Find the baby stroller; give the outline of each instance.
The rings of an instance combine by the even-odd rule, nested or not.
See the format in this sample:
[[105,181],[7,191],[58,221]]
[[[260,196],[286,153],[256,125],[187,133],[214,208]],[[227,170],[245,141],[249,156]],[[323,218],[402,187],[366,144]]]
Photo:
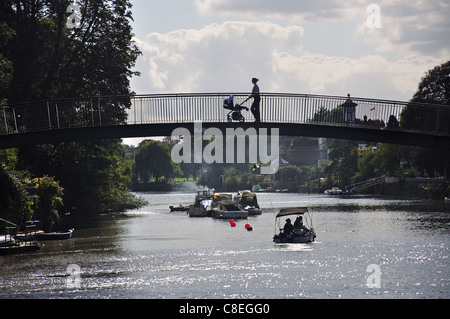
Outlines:
[[234,105],[233,98],[233,96],[230,96],[230,97],[224,100],[223,108],[227,109],[231,111],[227,114],[227,118],[228,122],[232,122],[233,120],[241,122],[245,122],[245,119],[241,113],[241,110],[245,109],[246,111],[250,110],[246,107],[241,105],[249,99],[247,99],[240,104],[238,104]]

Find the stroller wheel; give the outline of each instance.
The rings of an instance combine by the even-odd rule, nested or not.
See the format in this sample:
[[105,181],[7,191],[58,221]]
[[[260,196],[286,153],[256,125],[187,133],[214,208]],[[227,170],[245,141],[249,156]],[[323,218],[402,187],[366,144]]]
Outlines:
[[227,116],[227,120],[228,122],[232,122],[232,118],[229,116]]
[[239,119],[239,122],[242,122],[240,123],[245,122],[245,119],[242,115]]

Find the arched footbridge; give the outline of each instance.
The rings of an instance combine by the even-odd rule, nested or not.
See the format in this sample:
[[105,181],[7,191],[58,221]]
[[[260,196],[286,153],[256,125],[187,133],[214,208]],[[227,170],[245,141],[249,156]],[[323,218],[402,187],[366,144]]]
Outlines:
[[[137,137],[170,136],[175,128],[184,127],[194,133],[194,123],[202,122],[202,128],[215,127],[225,132],[225,128],[279,128],[279,135],[294,136],[309,136],[381,142],[446,149],[450,149],[450,106],[352,97],[299,94],[266,93],[261,95],[261,122],[256,123],[250,111],[242,110],[244,122],[235,121],[229,122],[227,116],[230,111],[224,107],[224,100],[233,95],[235,104],[244,102],[249,96],[244,93],[197,93],[193,94],[156,94],[121,96],[107,96],[32,102],[0,106],[0,148],[9,148],[32,144],[42,144],[69,141]],[[250,108],[252,102],[250,98],[244,105]]]

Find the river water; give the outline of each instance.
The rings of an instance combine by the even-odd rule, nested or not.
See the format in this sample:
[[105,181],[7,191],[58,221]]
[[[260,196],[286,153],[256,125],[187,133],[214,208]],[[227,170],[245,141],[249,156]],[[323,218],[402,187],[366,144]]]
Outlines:
[[[195,193],[140,193],[150,204],[140,209],[127,212],[124,216],[104,216],[77,225],[72,240],[45,242],[40,251],[12,256],[0,256],[0,298],[274,298],[450,298],[449,236],[450,216],[442,203],[360,197],[342,198],[319,195],[276,193],[265,193],[257,195],[264,214],[236,221],[236,227],[230,227],[229,222],[210,218],[189,218],[184,212],[170,213],[167,206],[192,203]],[[317,235],[316,242],[307,244],[274,245],[272,239],[275,229],[275,216],[281,207],[307,206],[312,214]],[[254,231],[247,231],[244,226],[248,222]]]

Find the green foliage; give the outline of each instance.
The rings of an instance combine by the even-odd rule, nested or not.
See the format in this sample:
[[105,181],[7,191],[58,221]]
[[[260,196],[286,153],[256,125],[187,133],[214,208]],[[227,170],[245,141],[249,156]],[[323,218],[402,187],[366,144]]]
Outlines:
[[450,80],[449,76],[450,72],[450,60],[428,71],[426,75],[422,79],[418,86],[418,89],[411,100],[411,102],[429,103],[434,104],[450,105]]
[[63,207],[63,188],[59,184],[59,182],[54,180],[54,177],[45,176],[38,178],[33,179],[32,182],[36,187],[37,202],[36,203],[37,208],[44,231],[50,232],[53,226],[60,221],[59,209]]
[[81,7],[82,21],[80,28],[67,28],[67,8],[71,1],[63,1],[5,0],[0,3],[1,18],[11,31],[8,46],[2,53],[14,65],[13,76],[7,95],[9,102],[37,100],[67,97],[103,95],[129,94],[129,77],[137,73],[131,70],[140,51],[132,41],[130,2],[126,0],[89,0],[75,1]]
[[410,157],[413,151],[413,148],[409,146],[390,144],[382,144],[374,154],[373,158],[371,159],[370,164],[373,168],[375,176],[381,176],[385,175],[394,176],[398,176],[400,171],[400,161],[407,161]]
[[163,142],[150,140],[151,141],[145,141],[140,144],[135,155],[135,164],[133,173],[136,177],[136,180],[140,179],[147,183],[153,178],[157,180],[163,177],[167,179],[177,176],[183,176],[183,173],[178,165],[173,162],[171,158],[171,149],[168,144]]
[[20,175],[13,171],[8,169],[2,165],[0,165],[0,217],[15,223],[20,223],[24,213],[27,212],[27,199],[26,184],[22,182],[19,177]]
[[37,176],[48,175],[56,177],[65,189],[64,201],[67,210],[73,213],[82,214],[88,214],[100,212],[121,211],[132,203],[136,203],[136,199],[128,193],[127,186],[131,181],[131,168],[125,160],[126,156],[124,147],[118,140],[102,140],[100,141],[93,141],[62,143],[50,145],[42,145],[20,150],[20,165],[25,169],[35,172]]
[[351,182],[351,179],[357,170],[358,153],[357,152],[357,142],[348,140],[344,140],[334,139],[329,144],[329,159],[332,161],[330,165],[326,167],[325,172],[328,180],[333,180],[335,185],[343,188]]
[[307,183],[311,176],[312,170],[311,168],[306,166],[300,167],[293,165],[288,165],[286,166],[280,167],[276,175],[276,179],[278,180],[287,181],[295,181],[300,184],[301,184]]
[[[402,112],[400,116],[400,127],[414,130],[419,129],[432,132],[436,131],[450,134],[450,76],[450,61],[448,61],[428,71],[419,84],[416,92],[410,102],[411,102]],[[424,111],[422,107],[418,103],[426,103],[444,105],[447,107],[436,107],[433,111],[428,108]]]
[[[69,0],[51,1],[19,0],[0,1],[0,71],[2,75],[0,82],[0,101],[11,103],[30,101],[102,95],[130,95],[130,77],[139,73],[132,70],[140,51],[134,43],[131,28],[131,4],[129,0],[78,0],[74,3],[80,6],[82,18],[80,28],[68,28],[66,23],[68,18],[67,7],[75,2]],[[120,140],[116,140],[63,143],[20,148],[18,155],[0,153],[0,161],[5,168],[17,166],[18,170],[28,170],[32,176],[54,176],[65,190],[64,195],[65,209],[84,214],[121,210],[143,204],[128,192],[127,187],[131,179],[131,165],[125,161],[125,153]],[[125,123],[127,109],[130,105],[130,99],[119,101],[102,101],[102,112],[107,113],[110,123]],[[61,123],[76,122],[84,119],[82,115],[61,105],[59,116]],[[25,111],[21,114],[21,120],[26,124],[36,121]],[[5,171],[5,188],[16,189],[9,184],[12,174]],[[21,213],[21,205],[14,205],[17,213]]]
[[341,107],[337,107],[330,110],[329,110],[323,106],[322,105],[314,115],[312,119],[310,119],[310,122],[315,123],[342,123],[344,118],[343,108]]

